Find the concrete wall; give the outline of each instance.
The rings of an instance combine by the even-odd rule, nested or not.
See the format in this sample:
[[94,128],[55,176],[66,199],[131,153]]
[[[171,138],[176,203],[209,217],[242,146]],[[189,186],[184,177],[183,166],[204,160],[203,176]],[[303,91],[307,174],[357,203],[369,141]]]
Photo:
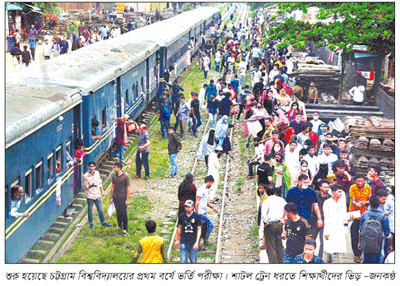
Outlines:
[[394,98],[388,95],[382,88],[378,87],[377,89],[376,100],[376,104],[380,109],[383,113],[386,118],[390,119],[394,119],[395,117],[395,103]]

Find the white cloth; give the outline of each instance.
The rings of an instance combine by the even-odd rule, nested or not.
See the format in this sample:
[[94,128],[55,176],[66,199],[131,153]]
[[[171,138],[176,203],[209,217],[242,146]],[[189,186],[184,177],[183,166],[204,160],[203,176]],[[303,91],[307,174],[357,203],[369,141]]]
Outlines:
[[206,89],[203,87],[202,87],[199,92],[199,97],[198,97],[200,104],[200,108],[202,108],[202,109],[206,107],[206,105],[204,104]]
[[44,44],[43,47],[43,55],[46,56],[50,56],[51,51],[51,47],[50,44]]
[[328,174],[332,174],[333,172],[332,168],[334,161],[335,163],[338,159],[337,155],[332,153],[328,156],[324,153],[318,156],[319,160],[319,164],[328,164]]
[[[347,215],[346,209],[346,205],[343,200],[338,199],[337,203],[332,197],[324,202],[323,206],[324,220],[324,248],[325,252],[330,254],[337,253],[346,253],[346,242],[344,222],[346,221]],[[328,240],[325,239],[325,235],[330,235]],[[344,192],[342,196],[344,196]]]
[[310,119],[310,121],[312,125],[312,131],[316,132],[317,134],[318,132],[319,126],[324,122],[319,119],[317,120],[312,119],[311,121]]
[[214,199],[216,191],[218,187],[219,179],[219,170],[221,166],[220,165],[218,157],[216,153],[214,151],[213,153],[209,155],[208,162],[208,169],[207,176],[210,175],[212,175],[214,179],[214,182],[211,188],[210,187],[210,192],[209,196],[210,200]]
[[196,195],[196,201],[198,196],[200,199],[198,210],[198,214],[206,214],[206,210],[207,206],[209,193],[208,192],[209,189],[207,189],[205,184],[204,184],[197,190]]
[[269,222],[271,222],[279,220],[282,218],[284,211],[284,207],[287,203],[284,198],[274,195],[272,195],[267,198],[262,204],[261,211],[262,223],[265,224]]
[[263,153],[264,147],[265,147],[263,143],[259,143],[259,145],[255,148],[255,152],[256,160],[261,160],[263,159],[264,151]]
[[293,152],[293,153],[288,150],[286,151],[285,149],[285,162],[288,164],[290,173],[293,176],[298,173],[300,164],[299,159],[299,153],[296,148]]
[[354,98],[352,99],[356,102],[363,102],[364,98],[365,87],[361,85],[359,86],[354,86],[351,90],[350,88],[349,94]]
[[318,173],[319,169],[319,159],[315,154],[312,158],[309,154],[306,155],[302,158],[308,162],[308,167],[313,177]]

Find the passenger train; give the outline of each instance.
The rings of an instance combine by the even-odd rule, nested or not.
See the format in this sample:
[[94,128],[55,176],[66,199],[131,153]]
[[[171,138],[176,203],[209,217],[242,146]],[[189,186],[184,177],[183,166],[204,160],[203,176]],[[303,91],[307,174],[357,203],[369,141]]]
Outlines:
[[[47,230],[73,200],[75,190],[80,190],[82,186],[81,179],[89,161],[97,161],[111,148],[116,135],[115,128],[116,120],[124,114],[129,114],[131,119],[135,119],[163,88],[164,69],[174,65],[173,77],[179,75],[186,66],[185,59],[191,37],[198,38],[202,34],[209,38],[211,31],[210,27],[220,19],[221,15],[216,8],[204,7],[181,14],[177,16],[127,33],[115,38],[95,43],[66,55],[59,56],[36,66],[32,66],[17,73],[8,73],[6,77],[5,202],[5,263],[18,263],[25,254]],[[25,189],[19,211],[31,213],[28,218],[10,216],[11,188],[16,185],[20,185]],[[67,161],[74,153],[74,141],[78,138],[83,139],[86,156],[72,167]],[[198,49],[200,40],[196,44],[192,50]],[[76,186],[74,191],[74,176],[76,181]],[[91,124],[97,121],[99,126]]]

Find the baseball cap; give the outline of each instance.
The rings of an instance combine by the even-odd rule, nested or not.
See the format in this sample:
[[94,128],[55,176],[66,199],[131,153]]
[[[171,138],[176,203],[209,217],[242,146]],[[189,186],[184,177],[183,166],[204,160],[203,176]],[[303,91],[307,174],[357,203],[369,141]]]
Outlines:
[[186,200],[184,205],[187,206],[191,206],[189,207],[194,206],[194,202],[191,200]]

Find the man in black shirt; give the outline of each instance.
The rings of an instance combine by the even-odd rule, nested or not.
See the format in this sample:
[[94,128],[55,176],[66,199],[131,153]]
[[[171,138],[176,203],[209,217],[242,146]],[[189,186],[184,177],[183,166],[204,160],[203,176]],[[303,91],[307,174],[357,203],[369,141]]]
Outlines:
[[193,124],[192,129],[194,138],[195,137],[197,137],[196,131],[199,126],[202,125],[200,110],[200,103],[198,99],[198,94],[195,92],[191,92],[192,99],[190,108],[191,110],[190,116],[193,120]]
[[175,246],[180,249],[180,257],[181,263],[187,263],[188,257],[191,263],[197,263],[197,252],[198,252],[201,234],[201,219],[200,215],[194,212],[194,202],[191,200],[186,200],[185,205],[185,213],[180,214],[178,221],[178,226],[175,238]]
[[259,101],[259,97],[260,97],[264,88],[263,80],[262,76],[259,80],[259,82],[255,83],[253,87],[253,94],[255,97],[257,101]]
[[21,60],[25,67],[28,67],[31,62],[31,58],[30,53],[27,49],[27,47],[25,44],[23,47],[24,51],[21,54],[22,60]]
[[305,240],[311,236],[310,231],[310,227],[307,221],[303,218],[298,215],[297,211],[297,207],[295,203],[288,203],[284,208],[284,213],[288,218],[285,224],[284,228],[284,232],[283,239],[287,239],[286,247],[283,259],[283,263],[295,263],[295,257],[303,252],[304,244]]
[[[315,190],[317,197],[317,201],[319,208],[321,211],[321,217],[323,222],[324,222],[324,218],[323,211],[322,212],[324,202],[328,199],[332,197],[328,192],[329,192],[330,187],[328,179],[324,179],[319,182],[319,191]],[[312,211],[311,218],[311,227],[310,231],[311,231],[312,238],[316,241],[318,234],[319,234],[320,243],[318,257],[322,258],[323,254],[323,247],[324,227],[323,225],[320,229],[317,225],[318,218],[314,211]]]
[[267,96],[264,100],[263,105],[266,110],[271,117],[273,112],[276,104],[276,98],[274,98],[272,89],[269,89],[267,95]]
[[258,166],[257,171],[257,184],[266,184],[266,185],[270,184],[274,184],[273,179],[273,172],[274,168],[271,166],[271,162],[273,157],[272,153],[265,153],[264,156],[262,163]]

